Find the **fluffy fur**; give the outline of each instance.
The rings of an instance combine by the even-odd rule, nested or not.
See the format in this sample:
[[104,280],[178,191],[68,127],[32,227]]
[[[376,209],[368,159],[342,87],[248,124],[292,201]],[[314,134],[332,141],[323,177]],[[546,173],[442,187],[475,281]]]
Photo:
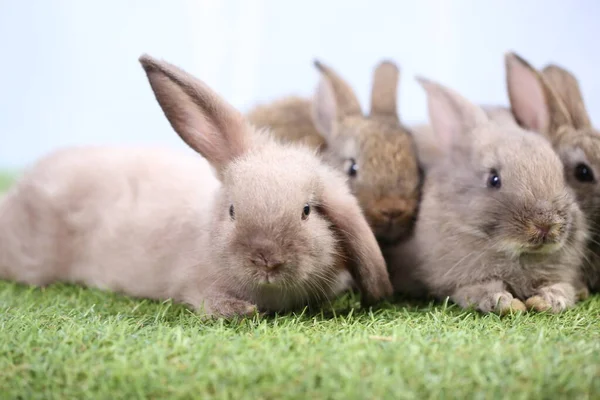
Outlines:
[[304,143],[320,151],[328,162],[338,170],[349,175],[349,180],[353,193],[357,196],[369,223],[381,243],[388,244],[403,240],[411,231],[418,206],[420,194],[421,175],[411,134],[400,122],[397,112],[396,96],[399,77],[398,68],[391,61],[380,62],[374,73],[370,114],[363,115],[360,105],[351,87],[329,67],[318,61],[314,63],[321,74],[321,80],[312,99],[290,97],[278,100],[270,104],[258,106],[249,113],[249,120],[258,127],[269,127],[280,140]]
[[564,164],[564,175],[567,182],[574,190],[581,208],[585,214],[592,234],[589,239],[588,248],[584,264],[584,271],[588,285],[594,291],[600,290],[600,144],[600,132],[593,127],[586,109],[578,82],[574,75],[565,69],[556,65],[548,65],[540,72],[519,56],[513,53],[506,54],[507,84],[512,113],[517,123],[523,127],[543,134],[552,144]]
[[143,55],[140,59],[157,100],[174,129],[190,147],[205,158],[162,149],[90,147],[60,150],[39,161],[12,189],[0,205],[0,277],[34,285],[44,285],[57,281],[67,281],[121,292],[134,296],[162,299],[169,298],[186,303],[210,315],[226,316],[251,314],[258,310],[279,311],[329,299],[341,291],[351,276],[363,294],[364,303],[372,303],[391,293],[391,286],[381,252],[356,200],[349,192],[344,176],[322,163],[312,150],[304,147],[278,144],[268,134],[254,131],[240,114],[203,83],[174,66]]
[[[535,309],[548,309],[557,312],[575,305],[579,282],[579,271],[587,234],[585,220],[572,192],[565,184],[560,160],[547,141],[540,136],[517,127],[499,123],[490,119],[482,108],[471,103],[453,91],[433,82],[420,80],[427,92],[431,124],[444,147],[443,158],[431,166],[426,175],[421,206],[413,239],[393,250],[389,263],[393,283],[398,291],[413,294],[429,293],[441,299],[448,297],[462,307],[474,307],[482,311],[503,313],[511,309],[525,309],[523,302]],[[499,177],[500,185],[493,186],[494,177]]]

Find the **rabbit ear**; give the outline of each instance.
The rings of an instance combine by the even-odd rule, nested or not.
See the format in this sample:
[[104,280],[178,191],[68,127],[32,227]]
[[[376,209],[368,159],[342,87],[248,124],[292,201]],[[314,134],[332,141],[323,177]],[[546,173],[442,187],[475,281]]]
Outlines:
[[322,75],[322,77],[328,80],[331,86],[337,110],[337,116],[340,117],[351,115],[361,114],[361,109],[360,104],[351,87],[337,74],[330,68],[319,61],[315,59],[314,63],[315,67],[319,70]]
[[371,94],[371,103],[370,116],[377,116],[390,117],[396,120],[399,120],[397,109],[397,92],[399,77],[399,69],[392,61],[382,61],[377,67],[374,72],[373,83]]
[[346,185],[339,185],[332,181],[325,184],[320,206],[327,219],[331,221],[333,227],[341,237],[348,259],[349,271],[361,292],[363,303],[368,305],[392,294],[392,288],[384,258],[372,231],[365,219],[357,200],[350,193]]
[[332,85],[324,76],[320,80],[312,102],[312,116],[313,122],[318,131],[327,139],[331,140],[336,131],[336,127],[338,116],[338,111]]
[[139,60],[145,71],[155,96],[165,115],[173,128],[188,145],[207,159],[219,173],[231,161],[245,152],[249,146],[248,126],[240,113],[202,82],[179,68],[166,62],[157,60],[147,55],[142,55]]
[[587,128],[591,127],[591,122],[585,106],[583,98],[578,81],[573,74],[563,68],[552,64],[545,67],[542,71],[542,75],[555,91],[562,101],[571,118],[574,128],[579,129]]
[[437,83],[421,77],[417,77],[417,80],[425,90],[427,94],[430,121],[436,136],[440,142],[440,146],[447,149],[456,143],[468,143],[469,141],[461,140],[461,137],[467,134],[479,125],[487,122],[488,118],[483,109],[470,102],[456,92]]
[[527,129],[549,135],[557,131],[559,127],[565,124],[570,124],[570,119],[562,102],[536,69],[521,57],[514,53],[510,52],[505,55],[507,87],[512,111],[519,124]]

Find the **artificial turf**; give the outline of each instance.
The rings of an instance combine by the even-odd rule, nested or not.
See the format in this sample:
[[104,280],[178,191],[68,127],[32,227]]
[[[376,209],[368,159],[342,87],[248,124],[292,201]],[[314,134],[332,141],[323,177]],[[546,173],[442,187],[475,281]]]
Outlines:
[[[593,296],[573,309],[558,315],[529,313],[504,316],[484,315],[445,304],[397,302],[384,304],[372,309],[362,309],[356,296],[349,294],[317,311],[230,321],[204,321],[183,306],[127,297],[92,289],[60,284],[41,289],[0,281],[0,398],[42,399],[231,398],[273,399],[288,398],[330,399],[525,398],[546,399],[557,398],[600,399],[600,296]],[[0,190],[8,185],[9,179],[0,178]]]

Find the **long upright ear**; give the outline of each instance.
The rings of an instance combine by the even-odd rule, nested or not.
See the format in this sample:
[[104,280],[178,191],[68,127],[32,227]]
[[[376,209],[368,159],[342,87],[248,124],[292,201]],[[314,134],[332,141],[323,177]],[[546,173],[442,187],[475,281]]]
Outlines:
[[371,103],[370,116],[379,116],[399,120],[397,108],[397,93],[399,78],[399,69],[392,61],[383,61],[375,68],[373,79],[373,84],[371,94]]
[[327,140],[332,140],[336,132],[336,126],[338,122],[338,109],[332,85],[327,78],[321,77],[319,83],[312,100],[311,114],[314,125],[321,134]]
[[[337,74],[329,67],[315,59],[314,64],[321,74],[321,82],[319,85],[313,101],[313,115],[315,119],[315,123],[323,135],[330,135],[333,133],[330,129],[335,126],[336,121],[346,116],[353,115],[359,115],[362,113],[360,104],[351,87]],[[332,108],[335,110],[333,113]]]
[[367,222],[355,197],[350,194],[349,190],[345,184],[340,184],[332,179],[325,182],[321,203],[321,207],[325,215],[332,223],[336,231],[341,235],[348,259],[348,265],[349,271],[361,291],[363,304],[369,305],[391,295],[393,291],[389,277],[386,264],[378,244],[372,231]]
[[454,144],[464,144],[469,142],[468,138],[463,137],[468,134],[476,127],[487,122],[489,120],[483,109],[470,102],[465,98],[453,90],[445,87],[437,83],[421,77],[417,77],[418,81],[425,90],[427,95],[429,115],[431,124],[441,146],[446,149],[450,148]]
[[188,145],[207,159],[216,169],[218,173],[231,161],[245,152],[249,146],[248,126],[240,113],[202,82],[174,65],[153,58],[147,55],[142,55],[139,60],[145,71],[154,94],[165,115],[173,128]]
[[591,123],[583,98],[577,78],[571,73],[565,69],[556,65],[551,64],[542,69],[542,75],[555,91],[562,101],[571,118],[574,128],[581,129],[591,127]]
[[559,126],[570,124],[570,119],[562,102],[537,70],[521,57],[510,51],[505,56],[507,89],[512,111],[518,123],[525,128],[551,136],[558,131]]

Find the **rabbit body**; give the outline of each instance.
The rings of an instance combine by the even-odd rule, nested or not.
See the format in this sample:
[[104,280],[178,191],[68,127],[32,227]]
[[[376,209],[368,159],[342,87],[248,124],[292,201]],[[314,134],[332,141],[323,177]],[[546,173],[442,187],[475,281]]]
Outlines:
[[560,161],[548,142],[540,136],[509,124],[499,123],[489,118],[483,109],[472,104],[453,91],[431,82],[423,81],[428,94],[432,125],[441,139],[444,157],[432,165],[427,172],[423,189],[423,196],[414,236],[387,255],[392,281],[397,291],[415,295],[431,294],[441,299],[448,297],[462,307],[473,306],[484,312],[505,312],[511,309],[525,309],[523,302],[534,308],[560,311],[575,305],[580,287],[580,267],[588,231],[585,220],[572,192],[565,184]]
[[180,300],[209,315],[231,316],[252,314],[256,311],[283,311],[330,299],[354,281],[362,293],[364,303],[372,303],[391,293],[391,286],[383,257],[357,202],[348,190],[345,177],[326,165],[306,146],[280,144],[266,132],[254,130],[240,114],[203,83],[173,65],[143,55],[141,61],[158,102],[174,129],[189,146],[205,158],[163,149],[91,147],[60,150],[41,160],[14,187],[0,205],[0,277],[36,285],[44,285],[56,281],[74,282],[142,297]]

